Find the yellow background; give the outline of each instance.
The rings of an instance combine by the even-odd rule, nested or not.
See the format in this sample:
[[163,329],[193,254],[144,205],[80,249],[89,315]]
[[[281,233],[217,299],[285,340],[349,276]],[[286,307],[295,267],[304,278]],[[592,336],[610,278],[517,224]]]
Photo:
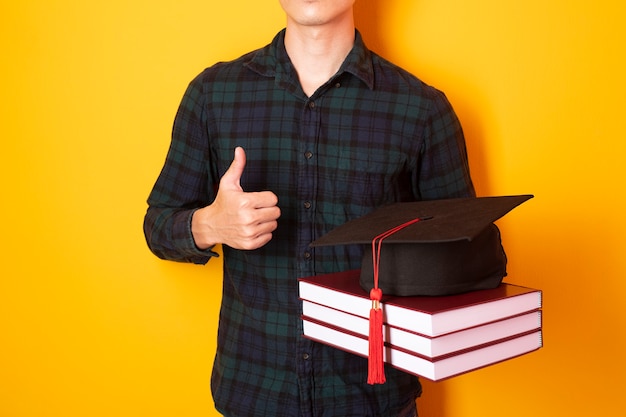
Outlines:
[[[208,381],[215,347],[220,288],[220,261],[205,267],[159,261],[146,248],[141,230],[145,200],[165,156],[174,114],[188,81],[205,67],[264,45],[285,23],[278,1],[147,0],[94,2],[82,0],[2,0],[0,7],[0,206],[2,223],[0,237],[0,415],[4,417],[43,416],[67,417],[214,416]],[[539,0],[516,2],[497,0],[358,0],[358,23],[369,46],[447,93],[465,127],[473,175],[480,195],[534,193],[536,197],[500,221],[510,262],[508,281],[544,289],[544,349],[523,357],[439,383],[426,382],[420,415],[426,417],[551,416],[619,416],[625,411],[626,250],[625,143],[625,8],[623,1]]]

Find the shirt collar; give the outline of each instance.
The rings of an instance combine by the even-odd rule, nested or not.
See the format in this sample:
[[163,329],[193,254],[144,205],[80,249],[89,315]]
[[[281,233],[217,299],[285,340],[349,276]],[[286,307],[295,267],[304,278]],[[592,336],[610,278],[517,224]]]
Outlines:
[[[250,54],[244,65],[254,71],[263,76],[270,77],[275,77],[279,84],[291,84],[297,80],[297,76],[294,68],[287,54],[284,44],[285,28],[277,34],[269,45]],[[358,30],[355,30],[355,41],[352,49],[346,58],[338,71],[337,75],[347,72],[361,79],[370,89],[374,89],[374,76],[371,52],[366,46]]]

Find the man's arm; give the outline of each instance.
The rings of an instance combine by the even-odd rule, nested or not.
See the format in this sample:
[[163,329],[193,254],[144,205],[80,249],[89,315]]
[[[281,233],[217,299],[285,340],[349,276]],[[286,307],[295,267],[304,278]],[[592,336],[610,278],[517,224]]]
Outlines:
[[207,95],[203,93],[201,80],[199,76],[189,86],[181,102],[175,119],[170,148],[163,168],[148,199],[148,208],[144,221],[144,232],[148,246],[154,254],[163,259],[204,264],[213,256],[218,256],[211,249],[214,244],[222,243],[240,249],[256,249],[269,241],[280,213],[277,203],[277,197],[271,192],[247,193],[242,190],[239,181],[246,163],[245,151],[239,147],[235,151],[235,159],[221,180],[217,178],[216,161],[212,161],[206,124]]

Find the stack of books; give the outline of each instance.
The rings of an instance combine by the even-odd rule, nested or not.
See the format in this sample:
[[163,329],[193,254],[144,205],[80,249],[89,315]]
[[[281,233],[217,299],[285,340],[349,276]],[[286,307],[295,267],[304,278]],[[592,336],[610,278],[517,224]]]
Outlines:
[[[534,351],[542,347],[542,294],[540,290],[504,283],[495,289],[481,290],[450,296],[411,297],[383,296],[383,337],[385,344],[384,360],[390,365],[416,375],[437,381],[478,369]],[[372,304],[368,294],[359,286],[359,270],[354,270],[299,279],[299,289],[303,307],[303,328],[305,337],[364,357],[368,355],[369,313]]]

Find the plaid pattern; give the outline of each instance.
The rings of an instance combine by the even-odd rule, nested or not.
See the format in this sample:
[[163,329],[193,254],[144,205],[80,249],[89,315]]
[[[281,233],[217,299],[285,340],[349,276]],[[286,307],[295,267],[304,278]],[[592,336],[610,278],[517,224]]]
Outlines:
[[335,227],[387,203],[474,195],[461,127],[445,95],[368,50],[357,32],[355,46],[336,75],[309,98],[304,94],[284,48],[284,30],[269,45],[229,63],[219,63],[201,73],[190,84],[182,100],[174,124],[172,141],[164,167],[148,199],[149,208],[143,225],[150,249],[161,258],[203,264],[215,253],[196,249],[190,231],[190,219],[194,209],[212,203],[219,179],[231,163],[235,146],[243,146],[248,160],[241,182],[244,191],[273,190],[278,196],[282,215],[271,243],[254,251],[238,251],[224,246],[224,280],[217,353],[212,378],[213,393],[217,409],[228,416],[265,416],[282,417],[305,416],[397,416],[422,391],[418,379],[388,367],[386,385],[367,386],[367,360],[302,338],[301,308],[296,278],[360,267],[362,248],[354,246],[309,249],[309,243]]

